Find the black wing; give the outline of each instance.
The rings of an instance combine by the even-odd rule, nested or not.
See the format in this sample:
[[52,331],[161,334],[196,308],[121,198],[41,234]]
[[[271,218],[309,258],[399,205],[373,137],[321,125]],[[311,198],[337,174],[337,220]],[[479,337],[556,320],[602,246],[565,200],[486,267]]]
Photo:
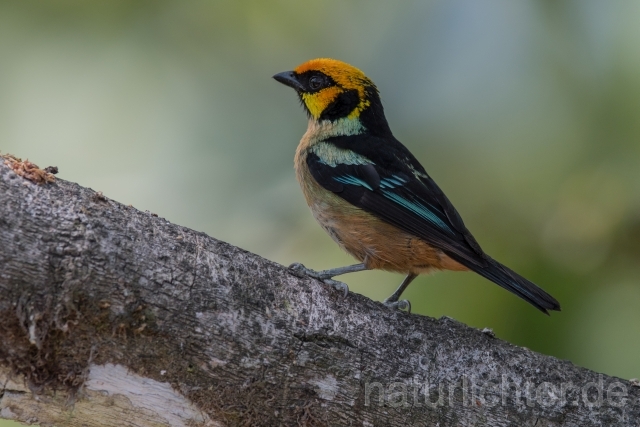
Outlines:
[[454,259],[462,258],[471,263],[481,266],[486,265],[485,256],[479,246],[467,230],[455,209],[434,182],[423,172],[424,176],[421,180],[411,168],[398,159],[390,166],[396,166],[390,170],[388,161],[385,168],[383,161],[366,156],[373,163],[367,164],[339,164],[335,166],[328,165],[314,153],[307,155],[307,164],[312,175],[317,182],[326,189],[335,193],[350,203],[401,229],[421,238],[449,254],[455,254]]

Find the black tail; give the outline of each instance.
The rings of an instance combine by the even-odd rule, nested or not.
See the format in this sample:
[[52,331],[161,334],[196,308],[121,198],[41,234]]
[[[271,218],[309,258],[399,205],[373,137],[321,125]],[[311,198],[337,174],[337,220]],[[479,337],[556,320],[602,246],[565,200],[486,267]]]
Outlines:
[[483,268],[476,265],[469,266],[472,270],[518,296],[531,304],[538,309],[546,314],[549,314],[547,310],[555,310],[560,311],[560,305],[557,300],[533,283],[519,275],[510,269],[491,258],[487,257],[487,266]]

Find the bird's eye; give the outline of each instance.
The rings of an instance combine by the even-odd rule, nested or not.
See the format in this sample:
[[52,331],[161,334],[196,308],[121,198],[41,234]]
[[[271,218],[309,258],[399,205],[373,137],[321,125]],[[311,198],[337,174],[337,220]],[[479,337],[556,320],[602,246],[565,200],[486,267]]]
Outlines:
[[317,90],[321,88],[323,86],[324,82],[323,78],[319,76],[312,76],[309,80],[309,86],[311,90]]

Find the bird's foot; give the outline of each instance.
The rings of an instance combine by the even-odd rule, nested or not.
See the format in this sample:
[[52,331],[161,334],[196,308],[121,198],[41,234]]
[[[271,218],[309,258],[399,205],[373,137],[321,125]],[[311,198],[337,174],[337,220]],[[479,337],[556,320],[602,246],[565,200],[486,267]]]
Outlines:
[[405,310],[406,310],[407,313],[411,313],[411,304],[409,300],[389,301],[388,299],[383,302],[383,304],[387,307],[392,309]]
[[321,280],[332,278],[330,276],[326,276],[317,271],[310,269],[306,268],[302,263],[296,263],[291,264],[288,268],[298,275],[300,277],[307,276],[315,278]]
[[338,281],[330,279],[322,279],[321,281],[325,284],[329,286],[331,286],[335,289],[342,292],[343,294],[342,299],[346,298],[349,292],[349,289],[347,285],[343,282]]
[[294,263],[289,266],[289,268],[296,276],[301,277],[308,276],[319,280],[325,284],[332,287],[337,290],[343,292],[343,299],[348,295],[349,289],[345,283],[331,279],[332,276],[325,274],[321,274],[324,272],[318,272],[314,270],[306,268],[303,264],[299,263]]

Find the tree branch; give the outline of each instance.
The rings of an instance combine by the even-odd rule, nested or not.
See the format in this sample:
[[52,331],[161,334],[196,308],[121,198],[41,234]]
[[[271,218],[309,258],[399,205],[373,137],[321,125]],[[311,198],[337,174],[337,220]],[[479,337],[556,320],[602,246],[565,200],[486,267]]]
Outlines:
[[69,426],[234,425],[480,426],[561,426],[640,425],[640,389],[627,381],[601,375],[560,360],[511,345],[448,318],[437,319],[390,310],[362,296],[350,293],[346,299],[313,279],[296,277],[284,267],[205,235],[105,198],[99,193],[62,180],[38,185],[18,175],[8,165],[0,165],[0,417],[45,425]]

